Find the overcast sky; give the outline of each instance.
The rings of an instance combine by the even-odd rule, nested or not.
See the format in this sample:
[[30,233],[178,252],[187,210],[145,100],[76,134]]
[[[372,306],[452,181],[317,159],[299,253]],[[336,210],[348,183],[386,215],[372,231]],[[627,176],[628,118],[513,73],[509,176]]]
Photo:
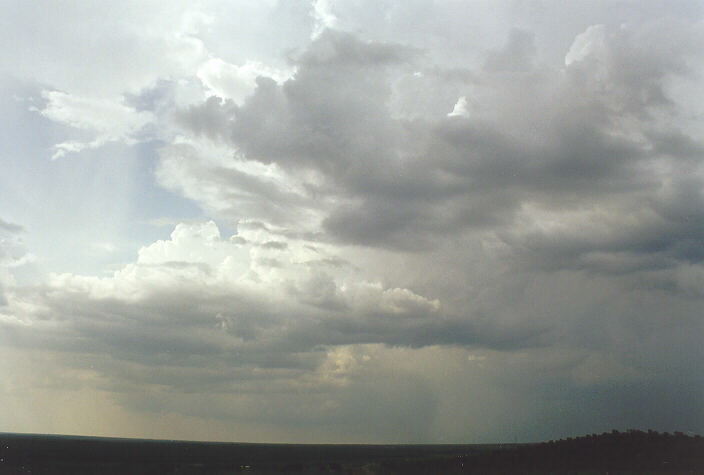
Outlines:
[[631,428],[704,433],[704,5],[698,1],[450,1],[391,0],[141,1],[3,1],[0,9],[0,431],[263,442],[457,442],[528,441]]

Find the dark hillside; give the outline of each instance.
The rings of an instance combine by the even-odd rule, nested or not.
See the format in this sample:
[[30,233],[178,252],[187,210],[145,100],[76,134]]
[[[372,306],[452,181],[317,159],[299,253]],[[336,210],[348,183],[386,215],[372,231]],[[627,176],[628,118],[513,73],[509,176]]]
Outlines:
[[535,444],[522,444],[514,447],[482,452],[458,458],[453,465],[448,465],[445,470],[467,473],[609,473],[704,473],[704,440],[699,436],[689,436],[677,431],[673,434],[633,430],[620,432],[615,431]]
[[615,431],[535,444],[491,445],[316,445],[215,443],[11,434],[0,434],[0,474],[19,473],[46,474],[152,474],[198,474],[251,472],[258,473],[428,473],[556,473],[590,474],[605,473],[704,473],[704,439],[677,432],[673,434],[630,430],[626,432]]

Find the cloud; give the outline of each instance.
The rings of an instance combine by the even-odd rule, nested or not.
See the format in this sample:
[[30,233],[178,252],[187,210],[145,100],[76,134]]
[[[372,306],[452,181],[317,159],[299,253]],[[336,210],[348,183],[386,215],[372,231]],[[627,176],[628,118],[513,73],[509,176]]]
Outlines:
[[[494,347],[537,345],[542,329],[518,326],[512,330],[495,327],[489,322],[473,322],[471,316],[448,313],[439,299],[423,296],[407,288],[386,287],[379,282],[369,281],[352,268],[337,263],[333,248],[320,244],[313,247],[304,239],[288,237],[283,231],[257,222],[241,222],[235,235],[223,240],[216,225],[211,222],[176,226],[169,240],[159,241],[141,249],[137,261],[104,278],[64,274],[52,277],[41,307],[51,313],[28,314],[25,318],[56,321],[55,331],[90,332],[92,344],[105,345],[115,351],[143,344],[144,357],[154,357],[160,346],[156,341],[175,345],[181,358],[205,352],[234,352],[244,344],[256,359],[281,352],[282,364],[291,365],[286,352],[314,352],[328,345],[380,343],[421,347],[440,343]],[[87,319],[73,322],[65,321],[62,309],[69,305]],[[162,326],[168,335],[157,337],[153,334],[153,325]],[[102,334],[103,325],[114,326],[114,331]],[[154,307],[159,301],[170,302],[161,309]],[[136,321],[125,317],[136,313],[141,315]],[[125,330],[124,340],[117,336]]]
[[[527,248],[517,240],[525,225],[538,226],[549,215],[557,223],[590,218],[591,222],[575,222],[575,228],[594,225],[621,240],[607,213],[596,215],[598,208],[618,209],[618,215],[652,215],[648,222],[634,223],[634,239],[645,231],[673,233],[668,238],[651,236],[677,245],[676,228],[691,226],[665,215],[673,180],[683,180],[689,166],[674,155],[672,133],[695,154],[697,138],[683,131],[662,130],[662,116],[677,116],[665,91],[668,79],[690,74],[683,65],[697,53],[670,43],[674,52],[664,59],[661,48],[644,49],[643,40],[651,43],[668,29],[663,26],[607,32],[604,26],[595,26],[578,36],[566,57],[567,68],[538,68],[530,34],[513,31],[505,47],[487,55],[484,68],[452,86],[463,91],[449,116],[404,117],[388,106],[399,102],[397,86],[412,77],[414,53],[398,45],[364,42],[347,33],[328,31],[317,38],[296,62],[296,74],[281,84],[261,77],[253,94],[239,107],[211,101],[191,109],[180,123],[238,151],[234,164],[247,160],[278,167],[288,183],[300,182],[300,205],[315,208],[323,233],[340,242],[405,249],[425,249],[438,239],[466,230],[494,232],[517,250]],[[233,176],[229,181],[219,177],[218,189],[241,194],[245,184]],[[276,191],[255,191],[256,201],[279,201]],[[198,117],[221,116],[208,133],[202,126],[212,120]],[[672,171],[666,177],[653,164],[669,164]],[[190,196],[212,206],[212,199],[196,192]],[[282,220],[272,211],[256,210],[275,222]],[[604,252],[600,245],[591,242],[584,252]],[[623,242],[634,251],[649,245]],[[656,231],[658,219],[671,230]],[[231,210],[243,217],[250,209]],[[449,82],[441,76],[431,76],[435,82]]]
[[42,95],[47,102],[46,106],[39,111],[43,116],[51,120],[86,132],[92,137],[89,141],[85,142],[75,140],[56,144],[52,159],[60,158],[69,153],[79,152],[85,149],[97,148],[113,141],[122,141],[128,144],[134,144],[139,134],[146,126],[154,121],[154,117],[152,113],[144,111],[137,111],[125,105],[123,101],[117,101],[76,97],[60,91],[44,91]]
[[2,230],[11,233],[17,233],[21,232],[25,229],[20,225],[13,223],[0,219],[0,230]]
[[25,232],[24,228],[20,225],[8,222],[0,219],[0,314],[2,308],[9,305],[8,294],[17,283],[16,274],[30,266],[36,259],[35,255],[27,251],[26,247],[19,234]]
[[258,77],[263,76],[275,79],[280,82],[286,79],[291,74],[276,70],[256,61],[248,61],[241,66],[232,65],[218,58],[211,58],[200,67],[197,74],[198,77],[213,95],[226,99],[232,100],[236,103],[241,104],[245,97],[253,92]]
[[[532,34],[514,30],[503,47],[488,51],[474,70],[443,70],[425,65],[419,52],[401,45],[363,40],[349,33],[325,30],[294,61],[295,74],[282,82],[260,76],[253,93],[237,104],[215,98],[181,111],[179,126],[198,137],[163,149],[158,177],[162,183],[191,197],[223,218],[261,221],[262,229],[282,229],[252,265],[260,279],[285,276],[288,265],[280,252],[294,252],[296,239],[304,246],[324,246],[330,253],[321,260],[339,259],[380,278],[375,281],[343,279],[350,267],[328,267],[282,284],[300,311],[282,334],[222,317],[224,328],[248,327],[248,335],[267,335],[288,351],[256,362],[267,367],[330,368],[333,375],[355,365],[348,357],[322,363],[316,347],[331,350],[372,345],[420,352],[430,348],[482,349],[516,355],[514,363],[541,380],[533,385],[514,366],[502,384],[524,385],[531,394],[564,385],[585,396],[600,387],[606,394],[636,383],[651,388],[675,379],[657,371],[664,361],[688,375],[686,359],[667,350],[657,340],[688,346],[669,313],[696,335],[695,314],[702,297],[695,289],[701,269],[701,166],[697,159],[701,133],[689,126],[673,84],[695,78],[699,53],[665,39],[665,32],[679,27],[678,34],[691,40],[701,33],[666,22],[655,25],[622,27],[593,26],[577,36],[560,65],[544,64]],[[483,366],[506,372],[508,362],[481,360]],[[600,371],[604,360],[612,361],[611,371]],[[654,43],[666,41],[668,53]]]
[[[256,222],[240,222],[236,234],[224,239],[214,222],[177,225],[169,238],[141,248],[137,260],[106,278],[66,274],[54,275],[47,284],[33,288],[13,288],[0,315],[0,320],[7,343],[21,351],[28,348],[56,353],[64,366],[81,368],[88,360],[101,386],[131,410],[154,412],[157,406],[191,416],[284,424],[353,424],[358,434],[385,440],[402,424],[409,427],[408,440],[424,440],[431,425],[435,397],[425,381],[413,374],[397,375],[393,386],[378,385],[385,373],[374,369],[374,362],[356,352],[371,344],[419,347],[441,344],[503,348],[540,344],[533,328],[498,329],[488,322],[476,324],[467,316],[448,314],[441,301],[401,287],[390,287],[368,280],[353,267],[340,264],[333,247],[285,235],[287,230]],[[393,427],[369,423],[382,413],[357,421],[355,414],[369,403],[394,419]],[[312,405],[298,400],[300,414],[286,414],[293,387],[301,394],[315,394]],[[252,400],[253,396],[282,392],[269,401],[269,410]],[[408,415],[422,407],[428,417],[407,421]],[[394,401],[409,391],[412,395],[399,407]],[[159,388],[170,388],[178,397],[170,397]],[[230,395],[235,380],[237,397]]]
[[606,40],[606,29],[604,25],[592,25],[587,30],[576,37],[565,57],[565,66],[569,66],[576,61],[583,61],[590,57],[603,58],[606,54],[607,47]]
[[489,52],[486,56],[484,66],[487,70],[494,71],[517,72],[531,70],[534,66],[536,51],[533,34],[523,31],[514,28],[510,33],[507,43],[504,47],[498,50]]
[[335,29],[339,21],[337,17],[332,13],[330,0],[314,0],[311,15],[315,21],[314,28],[311,34],[311,39],[316,39],[327,29]]
[[448,117],[468,117],[469,113],[467,109],[467,101],[466,96],[461,96],[457,101],[457,102],[450,113],[448,113]]
[[[92,275],[70,262],[57,272],[36,277],[23,237],[65,254],[59,238],[14,210],[12,216],[27,228],[0,221],[0,322],[3,352],[39,379],[12,377],[12,405],[29,414],[31,404],[18,396],[21,388],[43,407],[56,409],[50,396],[96,402],[95,415],[107,410],[126,435],[158,434],[231,438],[235,428],[263,441],[464,441],[551,438],[645,423],[663,431],[685,422],[704,428],[700,404],[702,279],[704,275],[704,179],[701,117],[702,31],[689,6],[677,4],[667,16],[650,4],[647,14],[626,4],[550,7],[556,17],[517,5],[476,4],[469,19],[461,2],[429,6],[426,2],[244,3],[235,14],[220,4],[160,9],[150,3],[134,18],[119,12],[105,21],[106,40],[56,62],[18,65],[45,93],[34,119],[45,128],[30,137],[44,147],[58,140],[57,154],[79,151],[102,160],[45,162],[52,203],[47,209],[25,185],[12,206],[54,218],[94,260],[110,254],[110,268]],[[55,40],[67,52],[76,43],[71,29],[63,25]],[[89,63],[99,52],[118,51],[116,64]],[[89,203],[95,217],[88,219],[62,203]],[[42,42],[36,56],[44,61],[54,51],[52,42]],[[139,210],[121,217],[108,210],[126,203]],[[136,145],[127,160],[112,142]],[[259,22],[280,34],[254,35]],[[103,229],[120,224],[128,239]],[[690,417],[667,415],[673,405]],[[77,7],[77,18],[95,16]],[[235,30],[231,18],[248,20]]]

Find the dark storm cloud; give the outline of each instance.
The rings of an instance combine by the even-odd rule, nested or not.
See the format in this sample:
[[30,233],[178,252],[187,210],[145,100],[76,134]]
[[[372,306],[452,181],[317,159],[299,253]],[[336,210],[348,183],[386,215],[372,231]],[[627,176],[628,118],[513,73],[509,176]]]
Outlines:
[[658,154],[697,161],[701,159],[704,155],[704,144],[690,136],[678,131],[654,131],[649,137],[654,147],[654,152]]
[[[701,54],[690,46],[702,33],[688,25],[668,21],[612,32],[601,26],[591,27],[576,40],[565,70],[541,65],[531,33],[514,30],[504,48],[485,54],[484,69],[446,83],[468,99],[468,113],[456,117],[430,116],[412,119],[397,115],[390,104],[400,101],[398,85],[410,78],[419,53],[395,45],[362,41],[350,34],[328,31],[295,60],[296,75],[282,84],[260,77],[256,90],[240,108],[212,98],[183,120],[196,131],[208,130],[220,137],[228,127],[230,142],[250,159],[279,165],[294,175],[304,170],[316,171],[324,180],[311,187],[318,197],[334,198],[335,206],[324,208],[323,228],[334,239],[342,242],[403,249],[429,249],[439,239],[463,230],[495,231],[518,251],[531,250],[548,265],[590,266],[581,258],[588,253],[625,253],[642,258],[644,265],[661,257],[678,261],[696,261],[701,253],[701,227],[697,224],[697,179],[693,179],[686,201],[675,188],[662,191],[663,177],[653,173],[651,163],[688,161],[698,163],[699,141],[683,130],[662,129],[655,117],[662,114],[676,121],[679,114],[665,89],[667,79],[692,76],[688,63]],[[625,227],[632,232],[623,231],[615,218],[596,227],[598,238],[553,235],[526,235],[517,227],[520,211],[527,203],[553,212],[608,206],[629,214],[646,207],[655,217]],[[244,191],[246,186],[223,176],[222,186]],[[284,200],[268,190],[251,196],[277,202]]]
[[532,33],[525,31],[515,29],[511,31],[507,44],[503,49],[488,53],[486,56],[484,66],[488,71],[512,71],[517,72],[529,70],[535,65],[533,63],[536,57],[536,48],[534,42],[534,37]]
[[387,76],[390,67],[406,63],[410,55],[406,48],[394,45],[363,42],[351,35],[327,31],[295,64],[298,68],[293,79],[279,85],[271,79],[259,77],[256,91],[235,114],[232,130],[233,140],[250,158],[267,162],[276,162],[285,167],[310,166],[327,174],[342,177],[364,173],[363,167],[374,160],[385,161],[389,157],[381,156],[391,144],[383,143],[391,136],[396,125],[388,120],[388,113],[385,103],[391,91]]
[[187,110],[179,112],[176,116],[176,120],[180,123],[188,124],[189,128],[196,134],[202,134],[214,139],[220,139],[229,137],[231,123],[231,119],[237,107],[232,101],[226,100],[215,96],[211,96],[202,104],[196,107],[191,105]]
[[[314,370],[327,347],[376,343],[417,348],[433,345],[466,346],[506,350],[545,346],[551,341],[549,329],[539,323],[528,322],[509,325],[465,315],[455,316],[432,312],[422,305],[409,303],[408,310],[360,310],[344,305],[329,305],[316,299],[316,289],[306,289],[307,295],[293,294],[304,306],[292,303],[283,309],[240,292],[217,292],[184,280],[179,289],[150,291],[148,297],[135,302],[117,298],[93,298],[83,292],[59,292],[49,289],[24,290],[20,296],[42,304],[34,328],[3,324],[5,335],[12,335],[8,343],[22,347],[43,348],[67,353],[107,355],[116,360],[149,365],[183,365],[198,368],[216,358],[233,369],[262,368],[293,370]],[[323,281],[315,281],[317,289],[327,284]],[[174,269],[173,265],[166,263],[166,267]],[[179,266],[185,275],[188,271]]]
[[[425,306],[400,315],[379,310],[359,311],[338,298],[336,282],[321,274],[290,291],[305,308],[279,310],[247,304],[236,314],[226,311],[237,299],[209,308],[221,318],[222,343],[202,350],[193,339],[199,332],[182,328],[184,336],[174,354],[193,355],[214,351],[235,366],[306,372],[320,364],[327,348],[345,345],[376,344],[403,347],[453,346],[513,352],[566,347],[605,351],[624,346],[617,359],[624,373],[650,379],[659,365],[634,369],[627,351],[660,353],[672,368],[684,365],[682,357],[659,349],[654,334],[673,344],[682,340],[667,312],[677,315],[695,335],[700,329],[693,320],[701,294],[696,292],[704,248],[701,141],[686,123],[668,88],[668,80],[697,77],[688,64],[700,57],[689,45],[701,34],[694,27],[665,23],[614,30],[594,25],[576,39],[565,67],[543,64],[532,33],[514,30],[503,48],[487,52],[479,69],[444,71],[423,65],[423,54],[400,46],[363,41],[350,34],[327,31],[294,61],[295,75],[282,83],[260,76],[254,92],[239,105],[215,97],[180,113],[180,125],[231,148],[234,158],[275,165],[303,183],[305,192],[293,194],[278,189],[279,184],[233,170],[204,165],[194,156],[182,153],[184,166],[206,186],[216,185],[234,218],[252,215],[272,223],[290,225],[280,239],[297,234],[291,217],[303,209],[319,212],[323,232],[306,237],[327,244],[351,244],[417,254],[442,251],[445,241],[491,238],[499,250],[484,275],[448,257],[447,271],[471,284],[487,280],[487,287],[469,291],[435,314]],[[184,310],[190,322],[200,321],[200,306],[176,305],[174,316]],[[578,378],[602,381],[599,370],[585,369]],[[258,261],[278,269],[282,262],[268,257]],[[164,161],[181,153],[165,148]],[[284,245],[264,245],[269,251],[284,250]],[[652,305],[656,296],[670,306]],[[130,331],[129,338],[140,339],[141,331]],[[161,348],[156,340],[140,347]],[[432,275],[447,279],[439,269]]]
[[607,272],[625,273],[672,267],[681,264],[700,264],[704,258],[704,197],[700,181],[692,178],[678,177],[666,187],[646,193],[634,193],[626,198],[633,200],[619,213],[615,213],[597,222],[584,224],[576,223],[572,229],[565,228],[560,231],[536,231],[519,235],[502,234],[502,238],[514,248],[518,255],[530,259],[539,267],[556,269],[561,268],[586,269]]
[[[695,384],[695,343],[682,335],[702,335],[697,315],[701,300],[704,206],[701,176],[701,141],[669,87],[673,80],[693,81],[699,76],[691,66],[702,58],[691,46],[701,34],[690,24],[665,22],[615,29],[594,25],[576,39],[565,67],[544,64],[531,33],[514,29],[504,47],[486,53],[479,69],[446,71],[424,64],[422,55],[388,54],[389,45],[364,42],[351,35],[328,32],[295,62],[296,74],[282,84],[261,77],[253,94],[239,107],[213,99],[188,113],[220,117],[215,136],[249,159],[279,166],[293,177],[315,173],[306,195],[288,203],[320,212],[323,233],[313,239],[328,243],[351,244],[417,255],[442,256],[447,242],[467,242],[467,250],[458,250],[435,268],[428,263],[429,280],[458,280],[459,296],[449,292],[451,304],[436,315],[423,309],[400,316],[383,312],[356,313],[336,303],[323,278],[306,301],[323,313],[301,312],[287,325],[257,334],[249,355],[266,347],[267,367],[316,361],[325,349],[342,345],[379,344],[391,347],[459,347],[524,355],[523,370],[502,366],[498,385],[555,402],[549,409],[518,400],[517,406],[548,414],[555,406],[578,412],[581,395],[571,400],[564,391],[600,399],[589,408],[593,416],[636,381],[648,395],[678,380]],[[488,239],[498,249],[481,271],[461,260],[481,251],[470,250],[474,240]],[[541,361],[540,353],[586,352],[559,371]],[[221,173],[223,189],[252,189]],[[659,414],[652,419],[666,420],[656,403],[640,401],[641,409]],[[574,417],[565,425],[588,428],[594,426]],[[281,215],[271,212],[264,218],[281,223]],[[638,420],[627,416],[612,419],[625,424]],[[312,359],[286,359],[285,355],[307,355]],[[688,352],[671,352],[670,347],[689,347]],[[662,373],[662,367],[669,367],[678,377]]]
[[511,351],[520,349],[541,347],[551,343],[552,338],[548,329],[532,323],[504,326],[487,322],[478,322],[471,316],[453,317],[427,318],[427,315],[419,314],[416,318],[400,317],[389,315],[373,315],[360,320],[348,318],[326,319],[309,328],[296,329],[295,333],[289,336],[293,339],[299,339],[312,345],[331,345],[368,344],[378,343],[387,345],[417,348],[436,345],[445,345]]

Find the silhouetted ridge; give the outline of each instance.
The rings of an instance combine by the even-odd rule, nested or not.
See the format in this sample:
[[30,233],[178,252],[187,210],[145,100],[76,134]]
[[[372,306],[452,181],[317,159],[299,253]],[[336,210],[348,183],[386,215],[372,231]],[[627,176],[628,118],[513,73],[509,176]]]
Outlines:
[[464,458],[459,462],[473,471],[482,469],[548,472],[575,471],[611,471],[615,470],[628,472],[655,471],[690,471],[704,469],[704,440],[699,435],[689,436],[681,432],[671,434],[652,431],[629,430],[625,432],[614,431],[534,444],[519,445],[511,448],[491,451]]

